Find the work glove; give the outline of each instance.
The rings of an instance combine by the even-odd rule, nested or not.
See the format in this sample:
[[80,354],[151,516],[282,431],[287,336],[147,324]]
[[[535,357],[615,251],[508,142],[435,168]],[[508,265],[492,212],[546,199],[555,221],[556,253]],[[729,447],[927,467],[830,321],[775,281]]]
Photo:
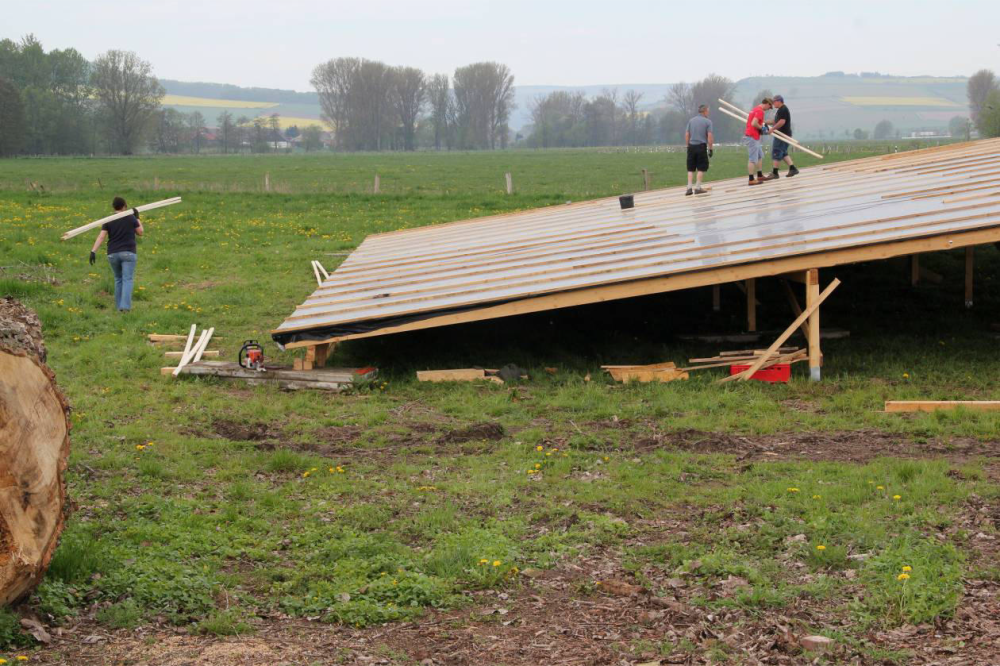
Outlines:
[[137,208],[133,208],[132,210],[133,214],[136,219],[139,219],[139,212]]
[[766,124],[761,127],[760,132],[761,134],[765,134],[765,135],[770,133],[770,127]]
[[96,261],[96,253],[93,251],[90,252],[89,261],[90,265],[94,265]]
[[713,149],[710,148],[708,151],[708,157],[711,158],[713,157]]

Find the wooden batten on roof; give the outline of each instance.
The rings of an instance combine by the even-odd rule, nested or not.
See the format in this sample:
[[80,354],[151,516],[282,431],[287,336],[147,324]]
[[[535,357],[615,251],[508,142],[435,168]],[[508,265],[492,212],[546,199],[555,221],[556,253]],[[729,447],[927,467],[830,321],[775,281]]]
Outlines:
[[616,197],[379,234],[368,237],[272,334],[277,342],[292,348],[453,324],[840,265],[1000,241],[1000,140],[990,139],[802,169],[798,176],[748,188],[744,178],[716,182],[710,196],[684,197],[682,187],[635,193],[635,208],[622,210]]

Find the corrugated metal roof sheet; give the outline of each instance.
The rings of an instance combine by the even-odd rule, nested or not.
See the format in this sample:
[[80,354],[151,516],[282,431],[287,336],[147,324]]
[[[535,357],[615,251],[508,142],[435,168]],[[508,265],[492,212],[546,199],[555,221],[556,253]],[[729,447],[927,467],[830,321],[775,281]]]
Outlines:
[[726,266],[767,262],[795,255],[820,255],[834,250],[995,227],[1000,241],[1000,140],[985,140],[803,169],[799,175],[748,188],[745,178],[714,182],[710,194],[686,197],[680,187],[635,194],[635,208],[622,210],[616,197],[369,236],[273,334],[280,343],[341,337],[399,322],[550,294]]

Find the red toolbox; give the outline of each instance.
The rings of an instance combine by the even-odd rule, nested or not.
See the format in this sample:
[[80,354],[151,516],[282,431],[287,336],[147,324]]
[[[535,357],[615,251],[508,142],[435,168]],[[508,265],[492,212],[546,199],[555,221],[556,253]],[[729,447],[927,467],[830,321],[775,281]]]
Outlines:
[[[776,364],[767,368],[759,370],[749,378],[755,380],[774,383],[778,382],[787,383],[790,379],[790,374],[791,364]],[[751,364],[738,364],[730,366],[730,374],[734,375],[744,371],[750,368]]]

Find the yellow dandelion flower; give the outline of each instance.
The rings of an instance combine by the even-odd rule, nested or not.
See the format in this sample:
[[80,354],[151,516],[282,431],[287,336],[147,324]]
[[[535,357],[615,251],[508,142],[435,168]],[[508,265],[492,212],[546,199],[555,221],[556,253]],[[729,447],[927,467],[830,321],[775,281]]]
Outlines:
[[893,500],[896,501],[902,500],[901,499],[901,495],[897,495],[899,494],[893,496]]
[[479,560],[479,564],[486,564],[490,561],[487,559],[483,558]]
[[795,487],[789,487],[788,489],[787,487],[787,492],[792,493],[796,493],[800,492],[800,489]]
[[816,550],[819,551],[824,551],[826,548],[826,546],[821,544],[816,546]]
[[335,471],[336,470],[332,467],[331,466],[328,470],[329,473],[334,473]]
[[541,464],[540,463],[536,463],[535,466],[536,469],[540,469],[541,468]]
[[140,444],[136,444],[135,447],[135,448],[137,451],[141,451],[145,449],[146,448],[145,445]]
[[546,452],[546,457],[550,457],[552,456],[552,452]]
[[821,499],[821,496],[817,494],[815,494],[811,497],[814,499]]
[[493,567],[497,567],[501,566],[501,561],[497,560],[492,561],[492,565]]
[[903,374],[903,378],[906,379],[910,378],[909,377],[909,374],[904,372]]
[[539,452],[544,450],[544,448],[542,445],[538,445],[537,447],[536,445],[536,451],[540,451]]
[[903,573],[904,572],[908,572],[912,571],[912,567],[908,565],[904,565],[902,568]]
[[311,473],[310,471],[306,471],[301,475],[305,478],[306,477],[309,477]]
[[8,663],[6,659],[0,658],[0,665],[6,664]]
[[880,485],[878,485],[877,487],[876,485],[876,490],[884,490],[884,486]]
[[606,456],[603,458],[604,462],[608,462],[609,461],[609,457]]
[[908,573],[901,573],[897,576],[897,580],[902,581],[908,580],[910,577]]

